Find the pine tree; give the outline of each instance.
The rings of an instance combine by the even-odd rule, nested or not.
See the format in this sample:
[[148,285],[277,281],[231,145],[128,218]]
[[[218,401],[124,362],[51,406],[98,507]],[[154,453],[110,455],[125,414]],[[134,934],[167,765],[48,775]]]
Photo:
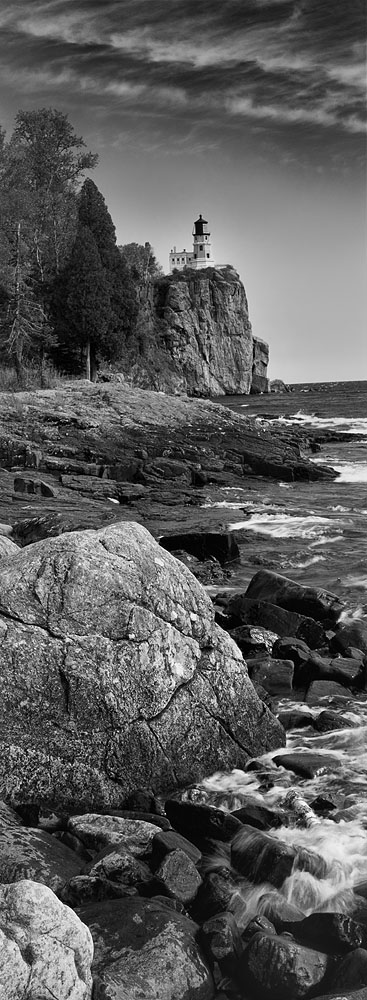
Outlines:
[[111,305],[108,284],[93,234],[87,226],[79,225],[68,268],[66,308],[66,317],[69,322],[69,334],[85,353],[85,370],[87,379],[94,379],[97,365],[98,354],[104,354],[106,350],[106,337],[111,318]]

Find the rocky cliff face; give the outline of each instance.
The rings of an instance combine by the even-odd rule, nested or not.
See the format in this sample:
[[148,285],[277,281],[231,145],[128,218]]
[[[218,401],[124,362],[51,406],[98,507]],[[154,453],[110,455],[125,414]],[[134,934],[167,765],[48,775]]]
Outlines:
[[140,311],[137,334],[142,354],[133,366],[131,380],[137,385],[172,392],[185,392],[193,396],[208,396],[249,393],[251,387],[253,370],[258,375],[258,358],[254,356],[254,343],[245,290],[236,271],[230,266],[222,270],[212,268],[199,272],[181,272],[158,279],[151,287]]

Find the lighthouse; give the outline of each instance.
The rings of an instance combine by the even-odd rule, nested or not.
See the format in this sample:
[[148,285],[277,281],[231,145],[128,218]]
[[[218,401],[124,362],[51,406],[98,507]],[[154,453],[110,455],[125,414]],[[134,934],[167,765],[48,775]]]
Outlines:
[[192,232],[193,240],[193,250],[189,252],[185,249],[179,252],[174,246],[169,255],[169,268],[171,274],[176,269],[181,270],[186,267],[194,269],[202,269],[208,267],[215,267],[215,262],[212,253],[211,237],[208,222],[200,214],[198,219],[194,223]]

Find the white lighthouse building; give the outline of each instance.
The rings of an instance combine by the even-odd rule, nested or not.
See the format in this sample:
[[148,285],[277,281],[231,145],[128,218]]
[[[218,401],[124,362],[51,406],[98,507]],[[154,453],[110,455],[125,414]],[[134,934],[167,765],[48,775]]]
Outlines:
[[212,249],[210,232],[207,221],[200,214],[199,218],[195,221],[192,233],[193,237],[193,247],[191,252],[185,249],[178,252],[176,246],[170,251],[169,258],[169,269],[171,274],[176,269],[181,270],[185,267],[189,267],[193,269],[200,269],[215,266],[215,261],[212,254]]

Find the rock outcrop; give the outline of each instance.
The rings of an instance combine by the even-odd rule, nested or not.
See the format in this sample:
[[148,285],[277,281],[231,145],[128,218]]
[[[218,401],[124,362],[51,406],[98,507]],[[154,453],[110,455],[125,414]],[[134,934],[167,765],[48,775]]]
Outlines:
[[250,390],[252,394],[266,393],[270,391],[269,386],[269,381],[267,377],[267,369],[269,361],[269,346],[265,341],[254,337],[253,342],[252,380]]
[[0,584],[0,626],[2,662],[0,684],[0,794],[12,805],[41,802],[79,809],[95,806],[117,806],[130,790],[142,786],[158,791],[184,785],[218,769],[244,766],[249,757],[284,744],[284,730],[256,695],[237,645],[214,623],[214,609],[209,596],[185,566],[158,545],[143,526],[125,522],[96,531],[74,532],[38,542],[1,561]]
[[266,375],[265,366],[266,346],[263,341],[263,349],[257,348],[254,356],[252,332],[245,289],[236,271],[230,266],[223,269],[208,268],[202,271],[190,271],[180,272],[160,278],[152,284],[141,307],[136,338],[140,341],[142,353],[128,377],[134,384],[171,392],[186,392],[191,396],[211,396],[227,394],[247,394],[250,390],[253,370],[257,375]]

